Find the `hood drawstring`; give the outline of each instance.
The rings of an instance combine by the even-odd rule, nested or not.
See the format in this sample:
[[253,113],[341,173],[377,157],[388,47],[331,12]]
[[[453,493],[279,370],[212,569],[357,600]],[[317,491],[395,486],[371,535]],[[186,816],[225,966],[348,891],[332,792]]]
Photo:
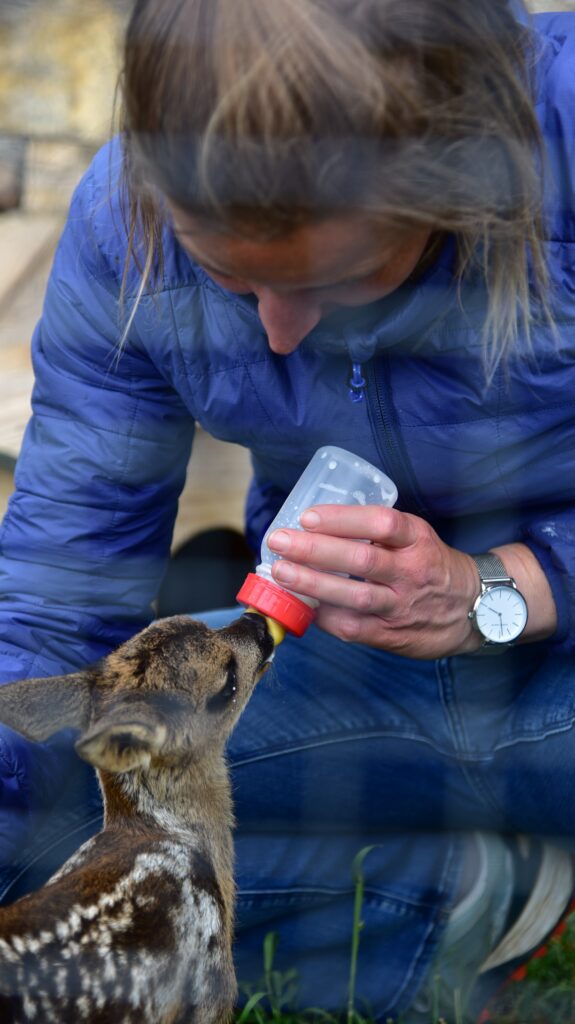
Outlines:
[[363,376],[361,363],[357,362],[352,362],[352,372],[349,381],[349,396],[352,402],[356,403],[363,402],[365,395],[366,381]]

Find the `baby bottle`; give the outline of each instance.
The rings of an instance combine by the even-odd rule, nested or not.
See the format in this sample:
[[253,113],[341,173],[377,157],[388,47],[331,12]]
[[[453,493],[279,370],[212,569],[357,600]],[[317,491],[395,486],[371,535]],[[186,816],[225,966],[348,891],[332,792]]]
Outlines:
[[265,616],[276,644],[281,643],[286,631],[298,637],[302,636],[313,621],[318,602],[312,598],[289,591],[274,581],[271,572],[272,564],[282,556],[271,551],[266,540],[275,529],[283,527],[301,529],[299,518],[304,511],[313,505],[322,504],[393,506],[397,499],[397,488],[383,472],[365,460],[339,447],[325,445],[316,452],[268,529],[262,543],[260,561],[254,573],[249,573],[237,596],[238,601]]

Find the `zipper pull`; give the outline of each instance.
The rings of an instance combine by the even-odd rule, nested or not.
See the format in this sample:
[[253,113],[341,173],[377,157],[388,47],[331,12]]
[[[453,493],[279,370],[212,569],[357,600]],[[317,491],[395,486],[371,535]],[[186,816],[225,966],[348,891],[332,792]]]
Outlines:
[[352,402],[356,403],[363,402],[365,395],[366,381],[363,376],[361,363],[357,362],[352,362],[352,373],[349,382],[349,396]]

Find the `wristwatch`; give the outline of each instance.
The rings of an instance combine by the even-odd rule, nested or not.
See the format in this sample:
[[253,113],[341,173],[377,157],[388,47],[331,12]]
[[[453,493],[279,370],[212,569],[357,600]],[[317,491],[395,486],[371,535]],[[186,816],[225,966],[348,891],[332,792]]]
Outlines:
[[472,556],[478,569],[481,591],[468,615],[476,629],[483,638],[482,650],[503,651],[516,641],[524,631],[528,616],[527,604],[523,596],[518,590],[514,579],[509,576],[500,558],[494,554],[490,552]]

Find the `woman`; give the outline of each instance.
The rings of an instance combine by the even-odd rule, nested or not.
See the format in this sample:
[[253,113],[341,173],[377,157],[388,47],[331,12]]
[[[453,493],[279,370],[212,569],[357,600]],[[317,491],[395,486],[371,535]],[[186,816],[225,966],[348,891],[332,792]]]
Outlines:
[[[370,844],[358,990],[380,1020],[409,1009],[409,1020],[427,1019],[431,976],[439,963],[450,987],[468,987],[509,923],[509,903],[523,863],[506,835],[554,836],[570,847],[574,830],[569,758],[573,717],[575,447],[572,410],[575,272],[573,129],[575,16],[544,16],[529,28],[517,5],[497,0],[265,0],[138,0],[125,39],[123,137],[98,156],[75,195],[35,339],[34,408],[3,533],[3,678],[50,674],[95,659],[149,621],[166,560],[196,420],[213,434],[251,448],[254,474],[247,505],[247,536],[255,552],[275,512],[317,447],[334,442],[377,463],[399,486],[398,509],[320,507],[302,518],[303,532],[280,532],[269,543],[284,555],[275,570],[277,580],[320,601],[316,626],[303,641],[285,641],[276,658],[276,685],[258,689],[230,747],[238,818],[238,974],[253,980],[264,933],[278,930],[285,964],[301,970],[300,1001],[337,1009],[345,1000],[352,897],[349,869],[357,849]],[[55,861],[95,823],[98,796],[73,790],[51,806],[70,761],[66,744],[33,750],[5,729],[2,748],[19,782],[4,807],[13,842],[5,858],[4,893],[13,899],[23,848],[42,808],[52,814],[32,846],[44,864],[49,830]],[[458,933],[471,961],[449,966],[450,944]],[[461,906],[474,908],[461,933]]]

